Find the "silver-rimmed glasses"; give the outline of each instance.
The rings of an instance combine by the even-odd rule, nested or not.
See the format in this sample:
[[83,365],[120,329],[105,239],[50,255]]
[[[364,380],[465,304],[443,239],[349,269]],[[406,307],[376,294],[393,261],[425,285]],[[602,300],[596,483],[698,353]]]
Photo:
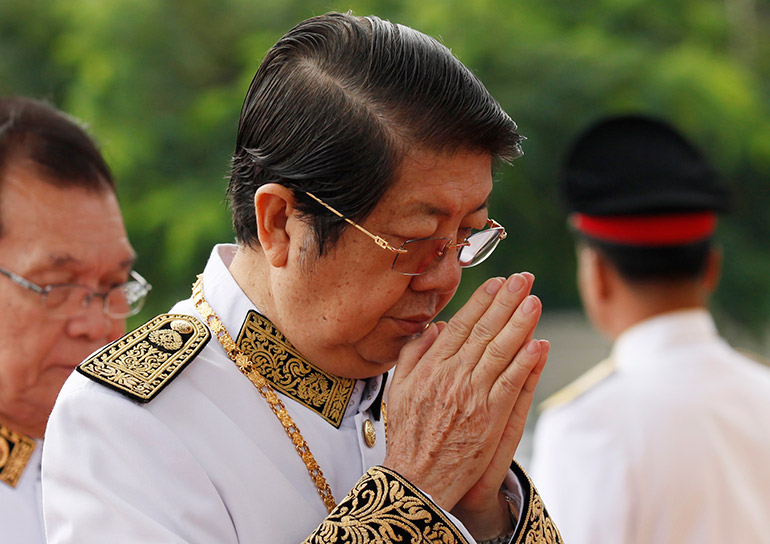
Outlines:
[[73,317],[84,313],[94,299],[103,298],[103,312],[109,317],[117,319],[128,317],[134,315],[140,311],[148,294],[152,287],[141,275],[134,271],[130,272],[131,280],[111,288],[105,292],[98,292],[87,286],[75,284],[55,284],[40,286],[13,272],[0,267],[0,274],[4,275],[20,286],[40,295],[43,305],[54,315],[60,317]]
[[393,270],[406,275],[420,275],[428,272],[437,266],[443,256],[451,250],[458,249],[457,256],[459,264],[463,269],[480,264],[490,256],[501,240],[505,239],[507,234],[503,226],[491,219],[487,219],[488,228],[474,233],[461,242],[453,244],[451,238],[439,237],[430,237],[407,240],[398,248],[391,246],[385,239],[370,232],[333,208],[311,193],[304,192],[310,197],[329,210],[372,239],[380,247],[396,254],[392,264]]

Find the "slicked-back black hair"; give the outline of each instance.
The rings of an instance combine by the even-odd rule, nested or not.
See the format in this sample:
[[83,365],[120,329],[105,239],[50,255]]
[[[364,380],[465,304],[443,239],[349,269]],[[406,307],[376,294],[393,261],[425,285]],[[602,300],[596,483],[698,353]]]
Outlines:
[[415,30],[373,17],[358,17],[348,14],[331,13],[301,22],[271,48],[256,73],[243,104],[228,190],[237,240],[252,246],[258,245],[253,195],[261,185],[274,182],[293,189],[299,210],[308,217],[316,235],[320,255],[335,244],[346,225],[303,194],[308,190],[347,216],[359,222],[368,215],[393,183],[408,148],[450,153],[459,150],[486,152],[497,162],[518,157],[522,138],[516,131],[516,126],[478,79],[439,42]]

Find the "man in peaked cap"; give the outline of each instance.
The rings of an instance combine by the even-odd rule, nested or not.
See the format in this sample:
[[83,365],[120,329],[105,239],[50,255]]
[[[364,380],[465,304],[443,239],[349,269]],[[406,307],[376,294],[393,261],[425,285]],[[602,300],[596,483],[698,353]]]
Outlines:
[[536,429],[532,473],[566,541],[573,544],[770,542],[770,535],[770,370],[733,350],[718,333],[707,307],[709,294],[717,287],[721,256],[713,240],[717,213],[727,208],[728,194],[703,156],[667,123],[641,116],[606,118],[583,133],[568,154],[563,175],[563,188],[577,240],[578,283],[585,310],[597,330],[615,340],[609,358],[547,401]]

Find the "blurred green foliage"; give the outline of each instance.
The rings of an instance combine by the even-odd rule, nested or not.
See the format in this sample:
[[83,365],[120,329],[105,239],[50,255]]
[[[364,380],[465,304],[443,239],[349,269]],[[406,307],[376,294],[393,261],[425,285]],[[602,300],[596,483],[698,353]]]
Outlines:
[[447,0],[275,1],[262,0],[4,0],[0,5],[0,92],[44,98],[88,123],[114,171],[130,237],[140,256],[137,268],[156,286],[139,320],[165,310],[176,300],[188,296],[190,285],[204,264],[212,243],[233,240],[224,194],[228,167],[242,98],[263,54],[285,31],[304,18],[332,10],[376,15],[417,28],[440,39],[483,80],[527,136],[526,156],[500,171],[490,214],[505,224],[511,236],[484,266],[467,271],[451,311],[486,277],[525,269],[537,274],[536,290],[548,309],[579,306],[574,279],[574,257],[556,187],[560,159],[575,133],[597,117],[612,112],[642,111],[668,117],[704,149],[735,191],[734,213],[720,224],[725,256],[725,274],[715,303],[721,317],[754,331],[762,330],[770,313],[770,230],[768,178],[770,171],[770,4],[765,0],[549,0]]

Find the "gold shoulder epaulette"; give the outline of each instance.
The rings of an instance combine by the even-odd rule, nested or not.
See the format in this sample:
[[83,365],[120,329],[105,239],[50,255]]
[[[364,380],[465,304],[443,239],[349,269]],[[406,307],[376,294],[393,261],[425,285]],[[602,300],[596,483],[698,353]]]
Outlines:
[[146,403],[153,398],[180,373],[183,368],[196,356],[209,340],[211,335],[209,330],[201,321],[188,315],[164,314],[153,319],[104,348],[77,367],[78,372],[121,393],[138,402]]
[[540,412],[566,403],[578,397],[603,380],[614,372],[615,368],[614,363],[609,357],[590,369],[578,378],[557,392],[547,398],[539,404],[538,409]]

